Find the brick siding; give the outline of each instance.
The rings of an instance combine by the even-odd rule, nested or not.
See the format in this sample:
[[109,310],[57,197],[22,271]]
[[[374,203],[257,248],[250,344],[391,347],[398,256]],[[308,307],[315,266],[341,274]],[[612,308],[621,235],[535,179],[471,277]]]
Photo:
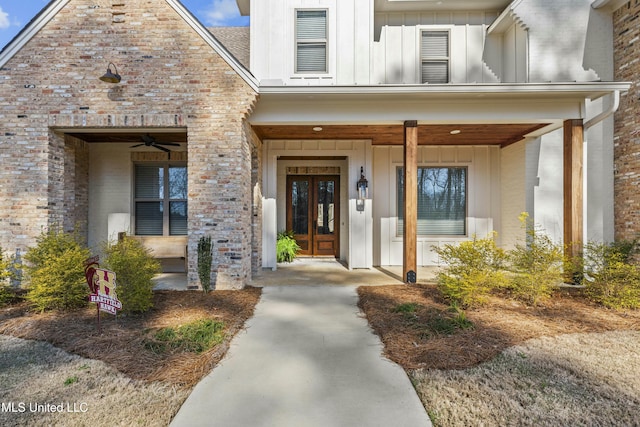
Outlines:
[[[0,70],[0,196],[4,202],[0,207],[0,243],[5,250],[25,249],[33,244],[42,230],[55,224],[70,228],[77,226],[86,234],[89,155],[86,143],[64,135],[59,128],[113,128],[186,127],[188,152],[189,252],[189,284],[197,286],[197,241],[204,234],[213,236],[216,252],[213,266],[218,288],[241,288],[252,276],[252,231],[256,221],[252,214],[252,193],[255,180],[251,158],[255,143],[244,122],[256,99],[256,92],[163,0],[72,0]],[[114,85],[98,81],[111,61],[122,76],[122,83]]]
[[614,142],[615,176],[614,180],[615,192],[614,208],[615,212],[615,229],[616,239],[632,239],[640,237],[640,113],[638,79],[640,72],[640,15],[640,1],[633,0],[617,10],[614,14],[614,56],[615,80],[632,82],[632,86],[628,93],[622,95],[620,107],[615,116],[615,137]]

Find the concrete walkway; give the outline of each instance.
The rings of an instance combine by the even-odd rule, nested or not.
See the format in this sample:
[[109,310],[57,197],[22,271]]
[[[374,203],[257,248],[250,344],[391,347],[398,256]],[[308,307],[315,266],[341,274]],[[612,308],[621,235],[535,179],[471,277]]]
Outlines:
[[257,427],[309,427],[430,426],[431,422],[405,372],[397,365],[382,357],[382,344],[369,328],[366,321],[358,312],[356,286],[288,286],[266,286],[254,316],[247,322],[247,329],[235,336],[225,360],[197,385],[172,422],[170,426]]

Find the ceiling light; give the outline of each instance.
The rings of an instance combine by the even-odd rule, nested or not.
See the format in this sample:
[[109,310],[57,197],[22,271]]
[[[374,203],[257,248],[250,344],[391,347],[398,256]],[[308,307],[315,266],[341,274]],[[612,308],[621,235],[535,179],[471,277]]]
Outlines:
[[322,131],[323,129],[322,127],[318,126],[314,127],[313,126],[313,131],[318,132]]
[[452,135],[456,135],[461,133],[461,130],[457,129],[450,131],[451,136]]

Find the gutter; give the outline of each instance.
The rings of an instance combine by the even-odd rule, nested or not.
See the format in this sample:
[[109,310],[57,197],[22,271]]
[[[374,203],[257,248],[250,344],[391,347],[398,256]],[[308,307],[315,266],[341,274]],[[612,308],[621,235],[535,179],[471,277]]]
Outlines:
[[513,95],[534,94],[569,95],[574,94],[591,99],[596,99],[604,95],[617,91],[627,91],[631,84],[624,82],[603,82],[567,83],[560,82],[558,83],[526,83],[520,84],[506,83],[488,83],[482,84],[474,83],[452,84],[412,84],[362,85],[354,86],[348,85],[340,86],[336,85],[330,86],[260,86],[258,91],[262,94],[293,95],[327,95],[344,94],[359,95],[390,94],[412,94],[452,95],[456,94],[469,95],[477,94],[486,95]]
[[613,114],[618,110],[620,102],[620,90],[616,90],[611,93],[612,99],[609,107],[605,109],[597,115],[590,119],[584,123],[584,129],[586,130],[599,123],[607,118]]

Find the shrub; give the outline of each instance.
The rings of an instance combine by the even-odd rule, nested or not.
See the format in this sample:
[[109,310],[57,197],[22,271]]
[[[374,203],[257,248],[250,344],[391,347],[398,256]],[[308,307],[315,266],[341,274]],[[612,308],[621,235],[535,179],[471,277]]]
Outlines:
[[164,353],[170,350],[177,351],[184,351],[197,353],[201,353],[220,343],[224,338],[224,323],[210,319],[200,319],[175,328],[169,327],[158,330],[151,339],[147,339],[145,343],[146,348],[156,353]]
[[4,250],[0,245],[0,284],[5,284],[11,276],[11,258],[4,255]]
[[494,238],[494,234],[482,239],[478,239],[474,236],[473,240],[462,242],[456,245],[447,244],[442,247],[434,247],[434,250],[445,264],[445,269],[437,274],[438,288],[445,298],[466,307],[482,304],[491,290],[505,286],[507,282],[506,275],[502,269],[506,258],[503,250],[497,247]]
[[211,276],[212,254],[212,245],[210,236],[204,236],[199,239],[197,251],[198,253],[198,273],[202,287],[204,292],[209,292],[211,285]]
[[424,326],[427,327],[421,332],[421,337],[425,339],[441,335],[452,335],[460,331],[467,329],[473,329],[474,327],[473,323],[467,318],[465,312],[459,308],[457,304],[453,303],[446,311],[432,309]]
[[7,283],[11,275],[10,269],[11,265],[10,259],[4,255],[3,247],[0,247],[0,307],[1,307],[16,299],[16,293],[14,289]]
[[514,249],[508,252],[508,257],[510,264],[510,268],[513,274],[509,286],[517,298],[529,304],[534,305],[550,296],[555,289],[563,282],[564,272],[564,257],[563,248],[555,243],[537,227],[528,223],[528,214],[521,214],[520,219],[526,230],[526,244],[517,244]]
[[286,232],[282,232],[278,233],[276,250],[277,254],[277,262],[292,262],[295,258],[300,250],[300,248],[295,239],[292,231]]
[[87,302],[89,290],[84,273],[84,262],[90,255],[89,250],[78,243],[74,234],[65,233],[55,227],[37,237],[37,246],[28,250],[24,257],[26,263],[25,270],[29,279],[29,284],[26,299],[39,310],[58,309],[67,310],[84,306]]
[[631,264],[631,259],[637,246],[636,242],[598,243],[591,242],[585,245],[584,263],[586,280],[584,280],[585,292],[590,299],[607,307],[615,309],[640,308],[640,270],[637,265]]
[[126,236],[115,244],[105,245],[104,251],[106,255],[105,266],[116,273],[116,293],[123,306],[122,311],[129,313],[136,313],[145,312],[153,306],[153,283],[152,278],[161,271],[159,263],[154,259],[149,250],[137,240]]

